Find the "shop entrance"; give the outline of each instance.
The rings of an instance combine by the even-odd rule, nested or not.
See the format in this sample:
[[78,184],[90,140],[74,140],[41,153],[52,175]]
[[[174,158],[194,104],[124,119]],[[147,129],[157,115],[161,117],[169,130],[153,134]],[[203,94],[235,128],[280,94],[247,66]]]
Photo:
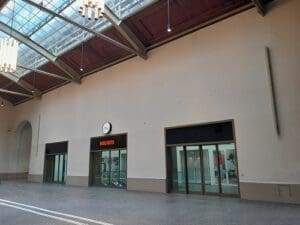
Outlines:
[[199,193],[206,194],[224,194],[235,195],[239,194],[238,185],[237,166],[235,152],[235,147],[234,143],[228,143],[226,144],[193,145],[191,145],[170,147],[168,151],[171,156],[171,160],[172,174],[170,174],[172,181],[171,188],[173,192]]
[[[197,193],[204,194],[231,195],[239,195],[239,190],[238,171],[235,142],[232,140],[227,141],[219,139],[231,139],[230,136],[224,133],[230,132],[231,123],[216,126],[215,124],[205,125],[207,128],[196,127],[181,128],[174,132],[174,129],[170,132],[166,131],[167,136],[167,141],[173,141],[176,136],[183,140],[179,140],[182,144],[172,144],[167,147],[168,183],[168,188],[169,192]],[[206,140],[211,139],[216,139],[216,141],[205,142],[201,143],[201,137]],[[185,140],[194,141],[190,143],[195,143],[199,142],[199,144],[184,143]],[[190,138],[195,140],[188,140],[187,136],[191,136]],[[218,135],[214,134],[216,130],[219,134]]]
[[114,136],[109,136],[93,138],[91,140],[91,146],[90,169],[90,184],[94,186],[102,186],[120,188],[127,188],[127,160],[126,139],[126,135],[116,135]]
[[110,150],[95,152],[91,152],[91,159],[93,167],[92,170],[92,185],[101,186],[108,186],[120,188],[126,188],[127,168],[127,152],[124,148],[123,150]]
[[66,183],[67,171],[67,153],[68,143],[66,142],[59,142],[61,143],[56,143],[46,144],[45,162],[44,169],[44,182],[49,183],[53,183],[64,184]]

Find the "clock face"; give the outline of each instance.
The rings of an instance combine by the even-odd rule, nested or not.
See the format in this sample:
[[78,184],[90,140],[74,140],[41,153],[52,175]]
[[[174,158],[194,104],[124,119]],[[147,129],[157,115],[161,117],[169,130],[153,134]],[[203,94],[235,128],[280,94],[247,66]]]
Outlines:
[[109,134],[111,131],[111,127],[112,129],[111,123],[107,122],[103,124],[102,130],[104,134]]

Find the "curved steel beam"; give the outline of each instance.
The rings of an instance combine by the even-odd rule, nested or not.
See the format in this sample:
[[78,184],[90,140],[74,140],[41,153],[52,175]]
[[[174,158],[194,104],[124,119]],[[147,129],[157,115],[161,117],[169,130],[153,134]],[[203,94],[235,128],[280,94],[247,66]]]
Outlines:
[[62,61],[57,57],[41,46],[37,43],[33,41],[29,38],[21,33],[13,29],[7,25],[1,22],[0,23],[0,31],[1,31],[12,36],[13,37],[17,40],[23,43],[38,53],[46,58],[53,63],[70,77],[71,77],[74,82],[80,83],[80,75]]

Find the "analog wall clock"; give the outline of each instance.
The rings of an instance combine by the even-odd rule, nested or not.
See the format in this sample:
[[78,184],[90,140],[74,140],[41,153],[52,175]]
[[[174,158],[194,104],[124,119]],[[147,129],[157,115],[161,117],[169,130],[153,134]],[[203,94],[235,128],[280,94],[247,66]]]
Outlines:
[[111,132],[112,128],[112,126],[110,122],[105,122],[102,127],[102,132],[105,134],[109,134]]

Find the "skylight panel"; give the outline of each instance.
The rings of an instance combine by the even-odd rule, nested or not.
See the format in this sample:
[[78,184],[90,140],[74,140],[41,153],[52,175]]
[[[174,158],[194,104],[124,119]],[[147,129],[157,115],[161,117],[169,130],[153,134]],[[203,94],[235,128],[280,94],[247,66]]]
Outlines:
[[[14,13],[13,28],[26,36],[46,49],[54,55],[59,56],[84,41],[92,37],[93,35],[84,31],[79,28],[52,16],[31,5],[26,3],[22,0],[15,0],[15,6],[13,0],[12,0],[1,10],[0,17],[0,21],[11,27],[12,17]],[[43,3],[44,6],[53,11],[71,19],[98,32],[99,32],[111,25],[109,23],[105,18],[98,21],[92,21],[82,18],[78,13],[78,7],[74,0],[43,0]],[[111,10],[122,19],[126,18],[140,9],[155,1],[153,0],[107,0],[106,3]],[[19,53],[18,64],[33,68],[37,68],[49,61],[38,53],[21,43]],[[19,76],[25,75],[28,71],[19,70],[18,72]],[[33,0],[40,3],[41,0]]]

